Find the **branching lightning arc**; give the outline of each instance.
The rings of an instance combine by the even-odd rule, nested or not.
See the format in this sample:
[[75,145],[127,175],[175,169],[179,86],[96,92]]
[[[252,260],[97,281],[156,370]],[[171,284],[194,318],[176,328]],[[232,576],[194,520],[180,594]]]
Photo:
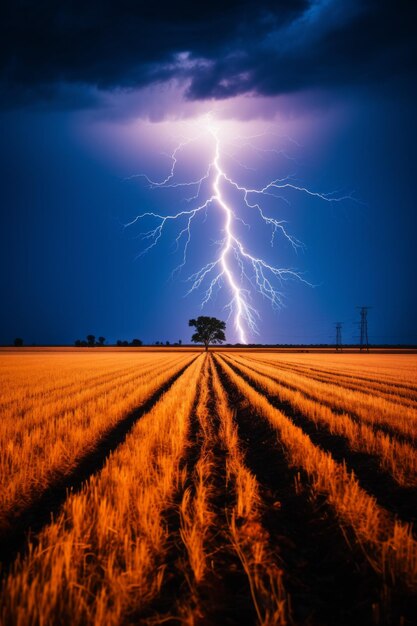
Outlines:
[[[222,159],[223,153],[235,159],[239,166],[249,170],[224,148],[218,128],[209,121],[198,136],[179,142],[170,156],[172,166],[166,178],[160,181],[151,180],[146,174],[135,175],[129,178],[143,177],[151,188],[190,188],[195,190],[194,195],[186,200],[196,206],[165,215],[149,211],[138,215],[125,226],[131,226],[147,218],[156,220],[157,226],[142,234],[142,239],[149,242],[139,256],[144,255],[157,245],[167,224],[174,221],[180,223],[180,230],[175,240],[178,247],[183,240],[181,264],[173,270],[173,275],[186,265],[188,249],[192,238],[193,222],[198,215],[213,207],[221,211],[223,238],[218,242],[219,248],[216,258],[188,277],[190,285],[188,294],[205,285],[205,291],[202,300],[202,307],[212,298],[215,288],[225,284],[229,289],[231,298],[226,307],[233,318],[235,330],[240,343],[248,343],[248,334],[258,334],[259,313],[252,303],[251,287],[269,301],[273,307],[278,308],[283,304],[279,287],[286,279],[296,279],[307,283],[298,271],[288,268],[280,268],[251,253],[236,232],[236,221],[245,222],[226,198],[225,190],[227,186],[240,196],[246,208],[255,212],[264,223],[272,229],[271,245],[278,232],[296,249],[303,245],[287,232],[285,222],[266,214],[260,203],[263,197],[269,196],[284,199],[281,194],[289,189],[331,203],[351,199],[350,195],[339,196],[334,193],[320,193],[294,183],[291,177],[273,179],[262,187],[246,187],[235,181],[225,170]],[[208,137],[212,145],[212,158],[204,175],[200,178],[183,182],[176,182],[177,165],[182,151],[191,143],[203,137]],[[284,151],[262,149],[255,145],[253,138],[244,138],[244,145],[260,153],[275,153],[290,158]],[[204,185],[210,190],[205,199],[199,200]]]

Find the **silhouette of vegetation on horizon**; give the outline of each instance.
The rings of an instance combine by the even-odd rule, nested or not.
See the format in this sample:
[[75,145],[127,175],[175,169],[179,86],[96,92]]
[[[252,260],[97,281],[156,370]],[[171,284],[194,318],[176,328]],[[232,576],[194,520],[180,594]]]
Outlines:
[[191,336],[191,341],[195,343],[203,343],[206,351],[207,351],[210,344],[219,344],[226,340],[225,331],[226,327],[226,323],[214,317],[204,316],[199,316],[198,318],[189,320],[189,327],[196,327],[196,332]]
[[106,339],[105,337],[101,336],[98,337],[97,342],[95,335],[90,334],[86,336],[86,340],[81,340],[79,339],[75,340],[74,345],[77,347],[104,347]]
[[139,347],[143,345],[143,344],[142,340],[135,338],[129,343],[127,340],[117,340],[116,345],[119,347]]
[[[86,339],[82,340],[78,339],[73,342],[76,347],[105,347],[106,338],[101,336],[97,338],[97,342],[95,335],[86,335]],[[118,339],[115,344],[107,344],[110,345],[114,345],[118,347],[140,347],[144,345],[143,340],[134,337],[131,341]],[[164,342],[162,341],[157,341],[152,344],[156,346],[175,347],[182,346],[182,340],[180,339],[176,342],[172,343],[168,340]]]
[[[106,339],[107,338],[100,336],[96,342],[94,335],[87,335],[86,340],[81,340],[77,339],[74,343],[75,347],[104,347]],[[143,341],[135,337],[131,342],[124,340],[117,340],[115,345],[118,347],[139,347],[143,346]]]

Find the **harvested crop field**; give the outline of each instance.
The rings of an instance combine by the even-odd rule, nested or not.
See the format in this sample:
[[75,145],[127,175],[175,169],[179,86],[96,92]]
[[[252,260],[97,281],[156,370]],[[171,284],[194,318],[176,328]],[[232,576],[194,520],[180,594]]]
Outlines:
[[417,354],[353,354],[282,352],[270,350],[228,350],[220,348],[204,354],[199,350],[92,349],[36,351],[5,351],[0,354],[0,472],[1,624],[15,626],[166,624],[262,624],[324,626],[416,624],[417,607]]

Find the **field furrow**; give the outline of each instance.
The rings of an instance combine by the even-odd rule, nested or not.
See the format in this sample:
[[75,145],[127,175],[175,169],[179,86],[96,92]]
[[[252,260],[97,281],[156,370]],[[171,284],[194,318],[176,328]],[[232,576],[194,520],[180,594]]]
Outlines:
[[[18,418],[18,422],[12,425],[15,430],[24,427],[32,430],[43,423],[45,418],[57,418],[67,412],[99,397],[115,384],[115,380],[120,385],[137,377],[138,369],[137,363],[126,368],[120,368],[107,374],[106,370],[99,375],[91,377],[87,371],[81,376],[77,373],[78,363],[73,363],[74,378],[78,379],[75,384],[64,388],[55,388],[54,381],[57,373],[49,370],[49,385],[45,380],[33,381],[33,386],[38,388],[38,393],[32,398],[27,398],[30,381],[25,382],[21,381],[20,389],[10,393],[9,391],[3,392],[3,397],[14,396],[7,405],[3,407],[2,413],[5,419],[12,418]],[[178,359],[178,355],[170,359],[162,360],[140,360],[141,374],[157,372],[161,366],[168,367]],[[62,373],[57,376],[61,379]]]
[[373,431],[367,425],[354,423],[347,415],[334,413],[327,407],[308,399],[298,392],[293,392],[264,376],[243,365],[239,365],[225,357],[230,366],[251,385],[266,396],[269,402],[287,416],[309,436],[313,443],[332,455],[335,460],[344,463],[349,471],[353,471],[364,489],[373,495],[379,504],[406,522],[417,522],[417,491],[414,472],[416,461],[414,448],[396,441],[382,433]]
[[[3,534],[18,515],[39,498],[49,488],[74,472],[82,459],[95,450],[100,441],[128,413],[145,402],[163,385],[193,359],[193,355],[181,355],[165,364],[161,363],[145,369],[137,368],[136,372],[120,379],[116,376],[104,386],[100,385],[100,391],[93,390],[79,391],[79,398],[70,398],[71,406],[63,411],[58,405],[56,412],[46,413],[43,418],[28,413],[22,420],[8,413],[2,421],[0,429],[0,440],[3,444],[0,449],[0,473],[1,477],[0,500],[0,529]],[[42,415],[42,407],[38,407],[38,413]]]
[[180,462],[180,475],[181,479],[170,506],[164,513],[169,533],[169,547],[166,560],[167,566],[164,582],[154,605],[150,606],[145,618],[152,623],[162,623],[171,619],[181,622],[192,623],[198,618],[203,616],[207,619],[208,612],[216,609],[206,600],[211,588],[206,581],[212,577],[213,547],[213,537],[217,536],[217,514],[216,510],[214,480],[218,480],[221,470],[214,446],[214,434],[208,411],[210,383],[208,360],[206,356],[199,383],[198,396],[191,412],[185,452]]
[[215,406],[219,420],[219,437],[226,454],[226,490],[233,488],[233,498],[228,505],[227,522],[229,530],[229,540],[240,560],[247,577],[258,624],[265,626],[274,624],[279,625],[286,625],[291,618],[289,599],[285,586],[281,555],[271,541],[271,537],[263,523],[264,504],[261,499],[260,486],[255,476],[247,467],[237,426],[227,393],[221,381],[217,369],[211,360],[212,383]]
[[281,370],[303,375],[307,376],[310,379],[325,383],[334,384],[340,387],[356,391],[372,394],[378,393],[379,396],[391,401],[417,408],[417,390],[408,385],[399,383],[398,381],[382,382],[377,378],[363,378],[352,374],[348,375],[343,371],[328,370],[320,368],[306,367],[299,365],[287,363],[277,359],[273,360],[270,358],[255,358],[251,357],[251,361],[265,365],[273,366],[277,371]]
[[374,427],[385,427],[394,436],[398,434],[410,439],[413,443],[417,443],[417,411],[410,407],[397,404],[380,397],[376,394],[371,395],[340,388],[334,384],[320,383],[298,374],[293,374],[278,370],[273,366],[262,365],[258,363],[254,363],[247,359],[233,356],[236,363],[243,363],[260,373],[268,376],[284,387],[301,392],[308,397],[334,409],[335,410],[348,413],[351,417],[356,417]]
[[187,350],[117,351],[105,350],[6,351],[0,359],[0,471],[1,533],[0,626],[115,626],[173,624],[188,626],[352,626],[413,626],[417,612],[417,386],[414,354],[341,354],[222,348],[202,354]]
[[391,585],[400,580],[414,593],[417,589],[417,543],[413,538],[410,527],[390,517],[384,509],[378,506],[374,498],[361,488],[355,476],[348,472],[344,464],[337,463],[330,454],[315,446],[307,435],[280,411],[271,405],[266,398],[254,389],[229,366],[222,358],[221,366],[230,379],[261,415],[270,421],[279,434],[280,439],[286,449],[290,463],[303,469],[307,473],[315,492],[326,494],[326,499],[334,509],[341,523],[352,529],[358,542],[364,550],[369,560],[377,573],[384,576]]
[[[65,359],[52,353],[53,358],[48,358],[31,355],[25,355],[13,363],[8,363],[7,370],[0,366],[0,379],[2,383],[2,391],[0,397],[0,407],[2,411],[7,410],[20,411],[22,416],[35,407],[41,399],[43,407],[53,401],[80,391],[85,387],[93,389],[97,384],[105,384],[116,376],[122,376],[136,371],[137,365],[134,358],[124,359],[112,357],[106,359],[107,355],[100,355],[102,359],[93,354],[88,354],[76,360],[76,369],[72,358],[65,357]],[[144,370],[155,365],[155,357],[140,358],[141,366]]]
[[[188,450],[182,466],[184,481],[176,507],[170,516],[171,560],[174,559],[174,568],[168,566],[172,577],[175,581],[174,598],[167,604],[167,593],[162,589],[156,603],[159,607],[167,605],[166,614],[154,613],[150,618],[158,623],[171,618],[182,623],[201,623],[205,624],[230,623],[241,624],[248,620],[253,623],[266,624],[265,617],[275,603],[272,596],[260,613],[252,592],[253,575],[249,579],[245,567],[248,561],[242,562],[242,542],[236,543],[236,532],[232,537],[231,524],[236,529],[234,518],[237,494],[236,487],[229,471],[229,451],[224,440],[224,430],[223,415],[216,411],[219,387],[215,380],[210,356],[207,357],[203,371],[204,383],[201,387],[191,426]],[[284,607],[278,606],[276,615],[285,615]],[[258,537],[257,547],[262,541],[262,537]],[[277,624],[287,623],[281,619]]]
[[316,424],[317,428],[346,439],[351,449],[378,457],[381,468],[391,474],[398,484],[404,487],[415,487],[417,483],[417,458],[414,447],[399,441],[380,431],[372,428],[367,424],[353,419],[346,413],[336,412],[327,406],[313,399],[299,390],[283,386],[269,375],[260,374],[257,370],[225,357],[229,362],[234,364],[268,393],[282,403],[287,403],[295,413],[300,413]]
[[119,624],[122,619],[136,621],[136,616],[145,609],[161,588],[165,569],[164,560],[168,539],[163,513],[181,480],[180,461],[185,451],[189,417],[196,395],[202,364],[201,356],[181,376],[148,414],[137,423],[125,441],[109,459],[101,472],[91,478],[81,493],[69,496],[60,516],[41,533],[36,547],[23,559],[17,561],[12,571],[4,581],[2,592],[2,623],[15,624],[55,624],[58,615],[62,624],[80,625],[100,623]]
[[[311,497],[307,474],[301,467],[289,464],[285,448],[273,425],[261,416],[250,400],[246,391],[239,389],[222,363],[218,363],[219,374],[227,391],[229,399],[236,408],[235,421],[239,438],[244,451],[246,465],[256,479],[261,501],[262,525],[269,538],[270,549],[278,559],[283,572],[283,580],[290,599],[291,618],[295,623],[331,626],[335,623],[347,625],[354,623],[369,624],[371,613],[370,605],[364,604],[364,597],[370,598],[375,605],[381,602],[378,577],[361,550],[351,550],[347,545],[344,533],[339,524],[332,508],[322,501]],[[333,577],[328,576],[329,571],[333,571]],[[333,547],[330,552],[329,541]]]
[[326,352],[322,353],[314,351],[302,354],[298,353],[284,353],[280,351],[276,352],[267,350],[250,352],[250,358],[254,360],[267,360],[272,363],[289,365],[327,373],[335,376],[344,375],[359,381],[382,383],[404,390],[413,392],[417,391],[417,383],[415,367],[415,354],[376,353],[378,352],[363,354]]
[[59,478],[45,488],[39,496],[31,502],[29,506],[14,514],[9,528],[4,531],[0,538],[0,562],[3,567],[7,567],[19,553],[23,554],[27,549],[27,539],[29,532],[32,543],[45,525],[49,523],[52,517],[57,515],[69,492],[76,493],[82,488],[85,481],[101,470],[110,454],[121,445],[134,425],[145,413],[149,411],[162,395],[183,372],[188,366],[188,364],[177,372],[160,387],[142,404],[128,413],[120,420],[97,441],[93,449],[82,457],[71,472]]

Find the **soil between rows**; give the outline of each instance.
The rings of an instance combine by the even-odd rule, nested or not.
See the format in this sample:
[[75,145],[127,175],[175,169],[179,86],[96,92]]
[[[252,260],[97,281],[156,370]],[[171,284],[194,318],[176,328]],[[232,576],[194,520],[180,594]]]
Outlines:
[[[397,382],[381,383],[377,379],[359,377],[352,375],[348,376],[345,372],[340,373],[336,370],[329,370],[313,368],[305,368],[280,361],[274,362],[263,359],[257,359],[253,361],[254,366],[258,363],[269,366],[275,366],[277,371],[282,370],[286,372],[296,373],[326,384],[331,384],[367,394],[374,393],[371,390],[362,388],[354,383],[363,383],[372,385],[374,389],[380,390],[381,396],[392,401],[391,396],[396,393],[405,400],[410,400],[410,392],[413,396],[411,402],[415,404],[417,401],[417,389]],[[390,385],[395,391],[391,393],[380,388],[384,385]],[[349,377],[349,381],[345,380]]]
[[143,404],[131,411],[102,437],[96,444],[94,448],[81,458],[73,470],[48,487],[37,500],[10,520],[10,526],[0,538],[0,567],[3,574],[9,569],[18,554],[23,556],[27,550],[29,543],[36,544],[36,538],[40,532],[58,513],[69,493],[78,493],[86,481],[103,468],[109,455],[123,443],[137,421],[146,413],[150,411],[160,398],[197,358],[196,356],[192,361],[182,368],[165,383]]
[[193,577],[188,561],[187,550],[181,538],[180,531],[181,520],[179,508],[185,491],[190,488],[193,492],[196,465],[200,457],[204,433],[196,412],[200,391],[197,395],[190,418],[187,452],[182,462],[182,467],[186,472],[185,482],[176,494],[171,507],[166,510],[164,516],[169,529],[170,545],[165,559],[166,573],[160,594],[146,611],[129,619],[129,623],[137,623],[138,618],[150,624],[178,624],[181,618],[181,609],[188,607],[193,610],[194,624],[201,626],[235,626],[256,623],[256,616],[250,595],[249,585],[241,564],[233,551],[225,531],[227,527],[227,509],[232,506],[233,495],[226,486],[226,453],[218,437],[219,419],[216,412],[211,374],[209,371],[207,383],[209,388],[208,409],[215,435],[215,442],[211,449],[214,461],[209,479],[213,487],[213,496],[209,505],[215,516],[215,520],[207,541],[206,549],[210,556],[211,568],[207,573],[203,581],[198,585],[192,583]]
[[[282,560],[285,574],[284,584],[290,594],[295,624],[339,626],[382,624],[413,624],[416,606],[413,600],[405,597],[399,592],[395,594],[389,591],[371,567],[348,529],[343,533],[333,511],[327,504],[324,497],[313,496],[308,488],[308,478],[300,468],[291,467],[277,433],[268,422],[255,412],[227,375],[218,367],[223,382],[236,409],[236,421],[241,439],[245,447],[247,466],[256,476],[260,484],[264,510],[263,522],[271,537],[272,547]],[[300,490],[296,485],[300,480],[304,487]]]
[[375,497],[379,505],[385,508],[393,515],[405,522],[410,523],[417,523],[417,487],[403,487],[397,483],[391,475],[381,467],[377,457],[370,454],[352,450],[349,445],[348,441],[345,437],[331,433],[328,427],[324,425],[317,426],[313,421],[296,409],[288,402],[281,401],[275,396],[266,392],[262,387],[253,381],[241,370],[237,364],[228,362],[233,370],[237,373],[256,390],[268,399],[271,404],[287,416],[292,422],[298,426],[309,436],[313,443],[332,455],[337,462],[345,462],[348,469],[353,470],[359,482],[364,489]]
[[[250,407],[247,401],[215,360],[215,365],[228,395],[231,405],[235,407],[237,424],[248,467],[258,479],[263,503],[263,523],[271,538],[271,549],[285,569],[284,583],[291,596],[294,622],[300,626],[340,626],[381,624],[406,626],[413,623],[413,614],[408,600],[394,595],[384,587],[369,565],[360,549],[354,546],[350,549],[335,517],[323,498],[312,497],[306,475],[296,468],[291,468],[276,431]],[[212,450],[214,457],[213,478],[214,494],[212,505],[216,516],[215,531],[211,537],[209,549],[212,554],[212,569],[194,597],[198,626],[211,626],[256,624],[256,619],[245,574],[226,537],[227,511],[232,505],[233,494],[226,484],[226,454],[218,436]],[[2,564],[7,569],[17,553],[25,551],[29,526],[34,536],[50,521],[51,515],[58,512],[70,489],[75,492],[80,490],[85,480],[102,469],[110,453],[123,443],[133,426],[158,400],[195,359],[176,374],[143,405],[130,413],[100,440],[95,450],[82,459],[74,472],[59,484],[55,485],[18,519],[22,525],[0,541],[0,552],[7,555]],[[197,396],[190,419],[189,444],[184,464],[188,477],[165,516],[170,531],[171,543],[167,561],[167,575],[161,593],[147,615],[127,615],[126,623],[151,622],[164,614],[163,623],[179,624],[178,614],[173,614],[183,601],[189,601],[191,597],[186,571],[187,552],[179,534],[180,519],[178,506],[186,488],[192,486],[193,473],[200,454],[203,434],[196,412]],[[217,433],[219,425],[211,379],[209,375],[209,410]],[[312,436],[319,432],[314,425]],[[243,374],[232,367],[243,378]]]
[[[417,446],[417,438],[400,432],[388,424],[382,423],[378,423],[371,426],[376,430],[374,431],[379,431],[403,443],[406,443],[412,446]],[[346,412],[344,409],[340,409],[336,407],[330,402],[323,399],[319,400],[313,395],[303,390],[302,394],[307,398],[313,401],[318,402],[329,408],[336,414],[342,414]],[[257,372],[261,375],[265,376],[275,383],[280,385],[285,388],[294,391],[298,391],[297,387],[288,383],[284,383],[279,380],[261,372]],[[363,419],[353,411],[349,409],[349,417],[357,423],[363,423]],[[239,367],[239,363],[233,359],[233,367]],[[289,403],[282,402],[281,404],[291,407]],[[256,364],[252,367],[256,372]],[[232,361],[227,361],[230,366]],[[251,367],[248,363],[247,367]],[[254,385],[256,383],[250,383]],[[244,376],[243,372],[241,375]]]

